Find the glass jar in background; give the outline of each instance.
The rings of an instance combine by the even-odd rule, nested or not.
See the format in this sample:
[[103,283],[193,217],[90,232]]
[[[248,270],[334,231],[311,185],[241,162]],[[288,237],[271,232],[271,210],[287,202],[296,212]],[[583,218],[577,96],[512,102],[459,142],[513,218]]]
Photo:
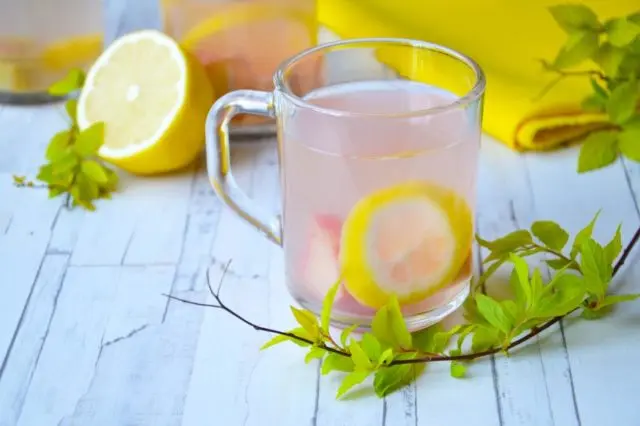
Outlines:
[[[316,0],[161,0],[164,31],[178,41],[204,65],[217,97],[234,90],[242,89],[271,90],[273,86],[272,75],[283,60],[316,44],[318,29],[316,9]],[[241,115],[234,119],[232,128],[235,133],[245,134],[269,132],[274,131],[272,120],[262,117]]]
[[65,76],[70,69],[77,68],[87,69],[97,57],[103,49],[103,17],[102,0],[0,0],[0,101],[11,103],[26,103],[56,100],[47,94],[48,87],[57,80]]

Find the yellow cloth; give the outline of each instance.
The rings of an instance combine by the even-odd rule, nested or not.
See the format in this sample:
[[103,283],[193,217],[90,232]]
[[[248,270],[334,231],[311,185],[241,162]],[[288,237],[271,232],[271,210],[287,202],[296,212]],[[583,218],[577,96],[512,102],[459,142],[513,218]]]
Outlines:
[[[539,60],[552,61],[566,39],[565,34],[552,18],[548,7],[566,2],[562,0],[403,0],[396,2],[385,0],[318,0],[319,19],[322,24],[343,38],[366,37],[406,37],[438,43],[470,56],[480,64],[487,76],[483,126],[485,131],[513,148],[521,150],[546,149],[574,140],[589,131],[606,125],[606,115],[596,113],[586,113],[580,110],[581,100],[592,91],[587,77],[566,77],[544,96],[539,96],[544,87],[558,75],[543,70]],[[580,2],[592,8],[601,20],[630,14],[640,8],[639,0],[584,0]]]

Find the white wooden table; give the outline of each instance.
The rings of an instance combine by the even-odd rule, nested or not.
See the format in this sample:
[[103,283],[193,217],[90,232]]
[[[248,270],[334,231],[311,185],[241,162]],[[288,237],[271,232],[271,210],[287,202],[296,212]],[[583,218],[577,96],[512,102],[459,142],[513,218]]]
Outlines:
[[[474,363],[466,380],[451,379],[446,365],[435,365],[414,385],[381,401],[366,392],[351,401],[334,401],[339,377],[319,376],[318,363],[303,364],[303,351],[294,345],[280,345],[262,353],[258,349],[269,336],[254,331],[225,314],[168,300],[163,293],[199,301],[209,301],[205,278],[208,270],[213,280],[220,278],[222,264],[234,259],[223,289],[225,302],[262,324],[285,329],[292,326],[288,305],[292,303],[284,289],[282,252],[221,205],[209,187],[202,164],[180,175],[150,179],[123,175],[121,188],[111,201],[100,202],[95,213],[63,208],[61,200],[49,200],[43,190],[14,188],[11,174],[35,175],[49,137],[65,125],[62,105],[36,107],[0,106],[0,426],[170,426],[302,425],[323,426],[498,426],[636,426],[640,425],[640,372],[637,366],[640,347],[640,303],[621,305],[612,316],[598,322],[566,322],[510,358],[488,359]],[[575,173],[576,149],[569,149],[549,154],[518,155],[487,137],[483,140],[479,189],[478,232],[491,239],[538,219],[555,219],[574,233],[588,222],[598,209],[603,209],[595,236],[608,238],[622,221],[626,243],[639,223],[640,165],[619,162],[600,172],[580,176]],[[232,154],[238,180],[257,201],[276,209],[279,201],[275,145],[272,140],[237,145]],[[626,291],[640,292],[640,270],[635,253],[615,284]],[[138,26],[129,16],[114,27],[117,33]],[[112,10],[123,11],[124,3],[111,1]],[[138,1],[135,6],[144,11],[151,1]]]

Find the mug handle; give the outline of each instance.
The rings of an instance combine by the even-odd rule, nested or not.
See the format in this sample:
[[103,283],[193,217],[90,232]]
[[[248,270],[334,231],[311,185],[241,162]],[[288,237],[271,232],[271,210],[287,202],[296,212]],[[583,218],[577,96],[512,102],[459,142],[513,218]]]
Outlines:
[[243,219],[255,227],[277,245],[282,245],[282,229],[280,216],[268,214],[242,191],[235,181],[231,169],[229,138],[229,124],[234,117],[239,114],[251,114],[275,118],[275,111],[272,93],[252,90],[237,90],[224,95],[215,102],[208,113],[205,128],[207,167],[209,179],[217,196],[230,208]]

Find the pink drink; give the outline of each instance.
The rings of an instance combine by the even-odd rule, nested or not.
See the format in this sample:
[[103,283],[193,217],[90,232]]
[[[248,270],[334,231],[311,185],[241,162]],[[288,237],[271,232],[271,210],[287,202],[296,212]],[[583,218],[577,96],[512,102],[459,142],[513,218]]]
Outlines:
[[[441,89],[405,79],[346,83],[325,87],[308,93],[304,100],[319,108],[298,109],[285,130],[282,147],[284,207],[284,242],[287,283],[292,294],[304,306],[317,312],[327,291],[340,276],[343,229],[344,222],[358,201],[379,190],[412,181],[426,182],[445,188],[464,200],[471,210],[470,221],[475,201],[476,167],[479,145],[479,129],[473,125],[477,120],[476,109],[449,109],[407,117],[408,113],[451,105],[460,97]],[[438,310],[448,314],[450,304],[458,305],[467,294],[472,262],[469,252],[449,285],[426,298],[402,306],[411,327],[411,316],[428,312],[432,314],[430,322],[438,321]],[[367,322],[375,312],[375,308],[361,304],[341,285],[334,306],[334,319],[340,323]],[[412,232],[399,216],[388,218],[389,225],[400,235]]]
[[[376,311],[396,298],[412,331],[436,323],[460,306],[468,294],[474,226],[475,188],[485,78],[480,67],[471,59],[446,47],[416,40],[375,38],[338,41],[309,49],[284,62],[274,74],[275,91],[233,91],[217,101],[209,113],[206,130],[208,174],[214,189],[225,204],[277,245],[284,247],[287,288],[298,303],[319,316],[326,293],[336,284],[338,288],[330,321],[333,325],[369,327]],[[283,196],[282,217],[270,215],[238,188],[232,175],[228,133],[230,119],[246,113],[277,118],[280,174]]]

